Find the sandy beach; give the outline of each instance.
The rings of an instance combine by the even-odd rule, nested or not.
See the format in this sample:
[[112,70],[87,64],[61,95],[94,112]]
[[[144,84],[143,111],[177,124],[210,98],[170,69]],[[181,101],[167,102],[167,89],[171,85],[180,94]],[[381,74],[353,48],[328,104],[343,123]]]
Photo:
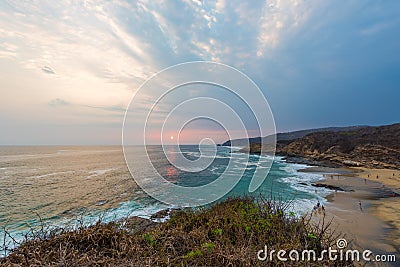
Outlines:
[[[326,213],[325,221],[333,219],[333,224],[343,235],[350,243],[350,247],[363,250],[368,249],[372,251],[376,254],[395,254],[397,259],[397,263],[377,265],[374,266],[396,266],[400,257],[400,197],[398,197],[400,186],[400,171],[385,169],[371,169],[361,168],[341,169],[331,169],[315,167],[311,167],[308,171],[315,172],[324,172],[325,180],[320,183],[339,187],[345,191],[339,190],[328,196],[328,203],[326,206]],[[314,216],[317,220],[322,219],[323,215],[320,211]]]

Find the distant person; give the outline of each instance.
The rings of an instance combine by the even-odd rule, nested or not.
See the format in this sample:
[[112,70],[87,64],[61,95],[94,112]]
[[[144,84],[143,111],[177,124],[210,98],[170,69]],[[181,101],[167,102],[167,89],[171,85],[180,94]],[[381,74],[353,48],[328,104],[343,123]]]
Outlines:
[[313,212],[316,212],[318,208],[316,205],[314,205],[313,210]]
[[318,209],[321,205],[319,201],[318,200],[317,204]]
[[379,177],[380,176],[376,175],[376,179],[379,179]]
[[366,185],[367,183],[367,179],[365,177],[364,181]]
[[359,206],[361,211],[363,211],[362,206],[362,204],[360,200],[359,202]]

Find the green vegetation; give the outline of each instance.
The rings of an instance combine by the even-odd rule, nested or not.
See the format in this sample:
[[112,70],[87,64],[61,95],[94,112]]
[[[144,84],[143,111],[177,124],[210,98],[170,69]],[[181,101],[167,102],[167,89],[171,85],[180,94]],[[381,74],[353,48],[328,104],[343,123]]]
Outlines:
[[95,225],[76,229],[61,229],[50,231],[44,231],[28,239],[4,259],[0,259],[0,265],[37,266],[154,266],[257,266],[262,265],[283,266],[352,266],[352,262],[320,262],[281,262],[276,259],[272,262],[260,262],[257,258],[257,252],[267,245],[269,249],[278,249],[292,250],[313,249],[318,256],[321,251],[333,245],[336,239],[328,225],[313,225],[307,217],[298,218],[283,211],[283,205],[274,201],[264,200],[258,200],[248,197],[231,198],[207,208],[178,210],[173,213],[168,221],[164,223],[154,223],[144,228],[138,228],[138,222],[130,219],[122,221],[105,224],[99,222]]

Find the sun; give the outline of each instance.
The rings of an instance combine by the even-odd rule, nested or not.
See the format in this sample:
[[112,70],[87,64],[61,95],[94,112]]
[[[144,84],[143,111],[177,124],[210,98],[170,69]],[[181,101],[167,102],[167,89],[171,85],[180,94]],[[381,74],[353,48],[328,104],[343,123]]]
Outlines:
[[174,136],[171,135],[170,138],[172,141],[174,138]]

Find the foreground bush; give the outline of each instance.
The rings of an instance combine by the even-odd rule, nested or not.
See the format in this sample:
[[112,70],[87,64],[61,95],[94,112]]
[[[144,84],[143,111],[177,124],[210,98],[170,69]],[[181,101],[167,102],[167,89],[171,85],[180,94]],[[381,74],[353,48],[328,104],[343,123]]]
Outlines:
[[285,262],[279,261],[275,258],[272,262],[268,260],[263,262],[258,260],[256,253],[267,245],[269,250],[292,250],[313,249],[317,255],[324,249],[333,245],[335,239],[329,227],[323,225],[313,226],[307,218],[297,218],[291,214],[285,213],[282,205],[273,201],[257,200],[247,197],[241,198],[231,198],[208,208],[193,210],[188,209],[175,211],[167,222],[158,224],[136,218],[106,224],[98,223],[92,226],[71,230],[60,229],[41,233],[26,241],[5,258],[0,260],[1,265],[10,266],[17,264],[21,266],[153,266],[258,266],[262,265],[275,266],[352,266],[352,262],[331,262],[327,260],[322,262]]

